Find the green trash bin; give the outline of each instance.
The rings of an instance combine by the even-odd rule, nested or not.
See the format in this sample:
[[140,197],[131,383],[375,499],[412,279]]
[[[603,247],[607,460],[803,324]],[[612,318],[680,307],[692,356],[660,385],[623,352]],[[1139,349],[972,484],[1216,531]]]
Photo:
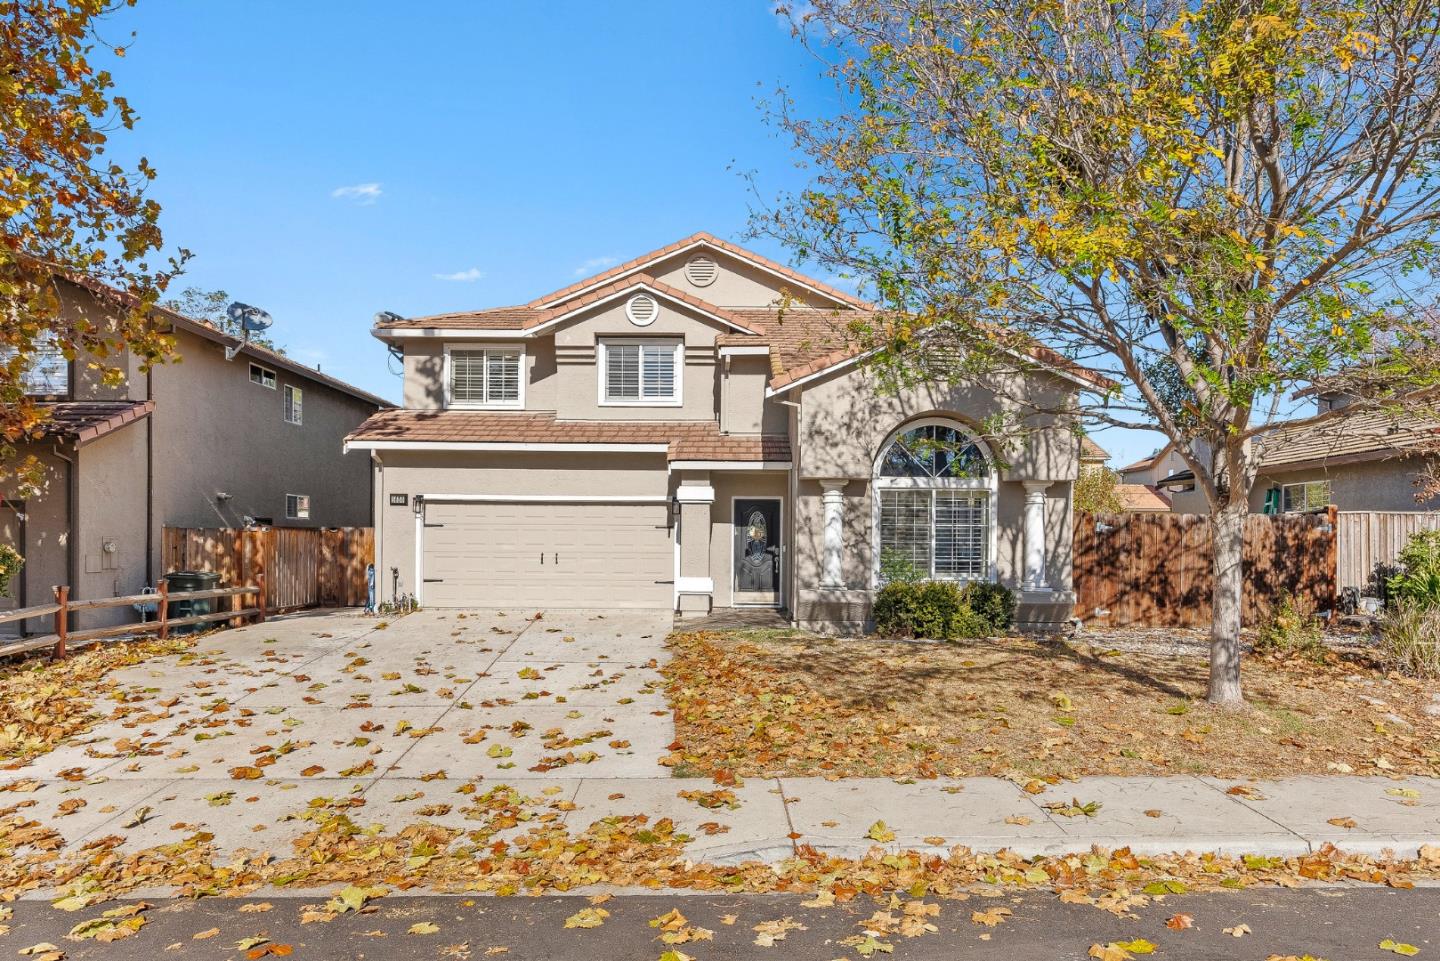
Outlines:
[[[218,587],[220,578],[218,573],[204,571],[176,571],[164,576],[171,596],[181,592],[208,590]],[[168,604],[168,618],[172,620],[211,613],[215,611],[214,598],[192,599],[171,599]],[[171,629],[171,635],[190,633],[209,627],[211,622],[199,624],[188,624]]]

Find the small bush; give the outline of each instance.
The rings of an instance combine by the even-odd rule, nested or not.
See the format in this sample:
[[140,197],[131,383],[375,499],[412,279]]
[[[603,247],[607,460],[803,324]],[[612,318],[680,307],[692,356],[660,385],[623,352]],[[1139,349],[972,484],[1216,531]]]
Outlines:
[[[877,594],[873,611],[878,634],[888,637],[943,639],[982,638],[1008,628],[1008,623],[1013,613],[1014,599],[1003,587],[1004,596],[988,590],[975,592],[976,585],[961,585],[947,581],[924,580],[920,581],[894,580],[886,582]],[[987,606],[981,610],[971,605],[977,600]],[[996,627],[1002,620],[1005,627]]]
[[1440,608],[1440,530],[1426,530],[1411,534],[1397,559],[1401,570],[1388,580],[1388,598],[1398,603],[1418,604],[1431,610]]
[[1322,640],[1323,632],[1321,621],[1308,606],[1287,591],[1280,596],[1260,630],[1255,645],[1255,651],[1300,655],[1317,659],[1325,650]]
[[1008,632],[1012,626],[1016,604],[1014,592],[1000,584],[989,582],[971,582],[964,588],[964,598],[969,607],[986,622],[992,633],[1002,634]]
[[927,574],[906,555],[893,549],[886,549],[881,553],[880,577],[882,584],[899,583],[917,583],[927,579]]
[[1440,677],[1440,607],[1410,600],[1397,600],[1383,616],[1380,623],[1380,655],[1386,667],[1412,677],[1431,679]]

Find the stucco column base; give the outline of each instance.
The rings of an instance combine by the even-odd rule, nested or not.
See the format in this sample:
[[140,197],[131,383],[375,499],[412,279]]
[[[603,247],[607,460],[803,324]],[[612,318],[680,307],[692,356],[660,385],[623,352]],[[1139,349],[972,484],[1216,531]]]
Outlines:
[[677,488],[676,497],[680,508],[678,533],[680,542],[678,578],[676,582],[676,611],[681,614],[708,613],[713,605],[714,584],[710,568],[711,526],[711,508],[716,496],[707,474],[688,478]]
[[1067,629],[1074,612],[1076,597],[1074,591],[1050,590],[1021,590],[1016,597],[1015,628],[1023,633],[1056,633]]
[[873,596],[872,591],[823,588],[813,589],[801,588],[792,606],[792,617],[799,628],[824,633],[851,635],[865,633],[870,627]]
[[698,618],[706,616],[711,612],[712,604],[712,598],[711,594],[693,593],[681,593],[677,599],[676,618],[681,620]]

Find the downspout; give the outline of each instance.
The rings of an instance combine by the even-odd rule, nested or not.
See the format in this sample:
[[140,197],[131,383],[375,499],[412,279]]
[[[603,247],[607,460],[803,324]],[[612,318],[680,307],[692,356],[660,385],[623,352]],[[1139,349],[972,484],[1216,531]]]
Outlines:
[[152,407],[146,419],[146,526],[145,549],[145,584],[151,585],[155,576],[154,559],[154,521],[155,517],[154,488],[154,447],[153,370],[146,370],[146,400]]

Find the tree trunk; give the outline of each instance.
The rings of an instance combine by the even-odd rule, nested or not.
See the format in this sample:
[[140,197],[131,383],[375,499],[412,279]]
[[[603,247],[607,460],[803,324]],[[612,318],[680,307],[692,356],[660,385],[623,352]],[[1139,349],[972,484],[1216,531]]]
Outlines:
[[1248,506],[1244,501],[1225,505],[1211,517],[1213,540],[1213,581],[1209,684],[1207,698],[1211,704],[1226,707],[1238,707],[1244,704],[1240,676],[1240,638],[1243,598],[1243,538]]

